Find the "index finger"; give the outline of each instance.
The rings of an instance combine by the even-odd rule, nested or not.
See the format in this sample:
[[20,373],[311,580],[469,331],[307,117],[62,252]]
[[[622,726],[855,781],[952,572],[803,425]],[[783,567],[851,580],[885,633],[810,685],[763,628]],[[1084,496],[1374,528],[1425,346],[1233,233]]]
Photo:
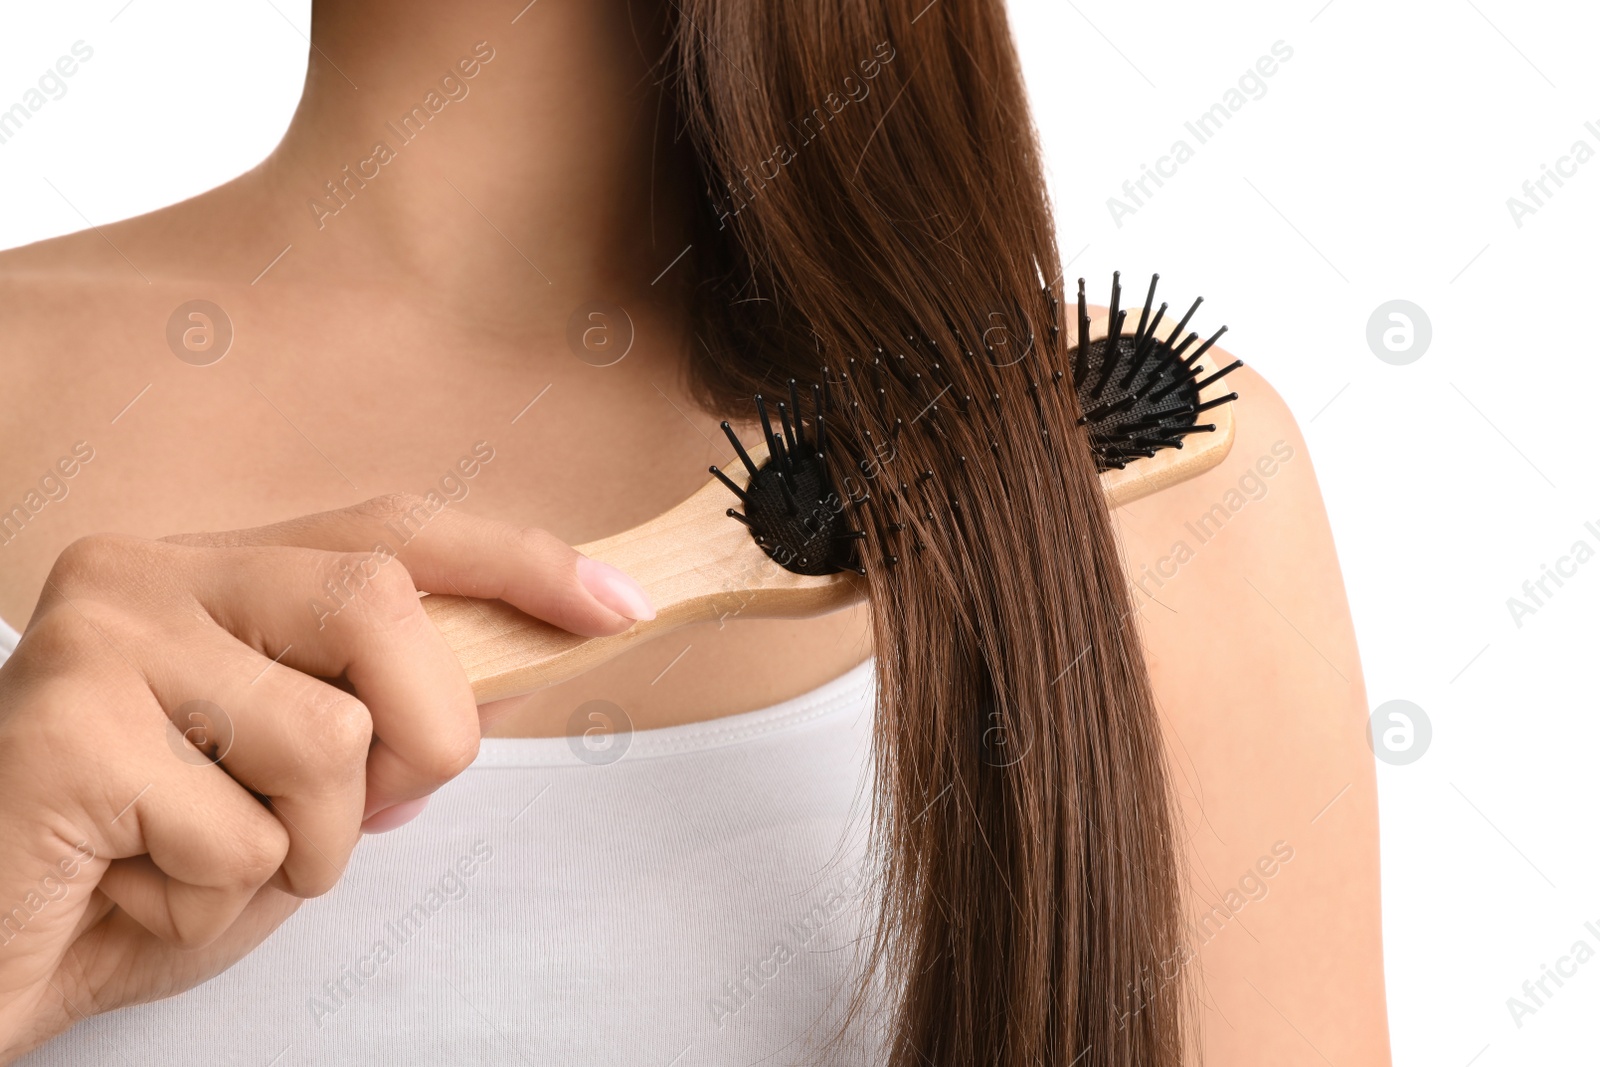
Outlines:
[[[469,515],[409,494],[390,494],[347,508],[298,518],[266,527],[215,534],[181,535],[168,540],[209,546],[284,545],[360,554],[370,562],[361,567],[366,572],[392,558],[400,561],[419,590],[488,599],[502,599],[526,613],[582,636],[609,636],[626,630],[633,622],[655,618],[654,608],[644,590],[622,571],[585,556],[548,532]],[[345,590],[362,585],[360,576],[353,575],[335,581],[334,600]]]

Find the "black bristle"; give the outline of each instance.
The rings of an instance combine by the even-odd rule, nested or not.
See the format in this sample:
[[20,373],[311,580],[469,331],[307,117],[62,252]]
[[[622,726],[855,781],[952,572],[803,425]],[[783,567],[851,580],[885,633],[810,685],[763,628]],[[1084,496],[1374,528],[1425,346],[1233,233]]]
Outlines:
[[[777,406],[787,452],[792,452],[798,450],[798,442],[796,432],[796,427],[790,416],[790,407],[781,401]],[[796,421],[798,417],[798,409],[797,404],[795,409]]]
[[1136,341],[1142,341],[1145,335],[1154,299],[1154,295],[1160,274],[1152,274],[1151,280],[1146,299],[1143,305],[1135,334]]
[[802,419],[802,410],[796,379],[790,378],[787,383],[790,403],[789,408],[793,418],[794,424],[795,443],[798,451],[804,451],[806,444]]
[[1108,318],[1112,341],[1103,354],[1106,358],[1102,358],[1100,379],[1101,385],[1108,375],[1118,356],[1118,346],[1115,340],[1120,337],[1124,316],[1120,311],[1121,290],[1120,285],[1120,272],[1113,272],[1112,284]]
[[1203,301],[1203,297],[1197,297],[1167,339],[1166,344],[1170,347],[1173,341],[1183,333],[1189,322]]
[[1196,387],[1197,391],[1202,390],[1214,382],[1219,380],[1227,374],[1243,365],[1243,361],[1237,359],[1226,367],[1215,372],[1206,378],[1197,382]]
[[748,499],[744,490],[734,482],[718,467],[714,465],[709,468],[711,473],[742,500]]
[[1131,339],[1124,339],[1123,332],[1127,311],[1112,311],[1110,322],[1110,332],[1107,338],[1102,341],[1102,358],[1094,386],[1089,395],[1096,400],[1100,398],[1122,356],[1125,340],[1131,343]]
[[775,437],[769,444],[769,450],[772,458],[782,469],[792,471],[792,461],[781,437]]
[[1230,393],[1198,405],[1194,410],[1196,414],[1220,405],[1237,399],[1238,395],[1235,391]]
[[765,441],[771,455],[776,456],[780,447],[778,440],[774,433],[762,394],[755,394],[754,400],[758,413]]
[[727,421],[723,421],[720,426],[731,442],[739,458],[753,478],[758,472],[751,458],[744,448],[741,442]]
[[1185,354],[1190,345],[1199,339],[1197,333],[1191,331],[1178,345],[1170,350],[1167,357],[1174,362],[1183,362],[1186,358]]
[[799,503],[790,485],[789,479],[781,471],[776,474],[777,482],[782,492],[791,516],[799,514]]
[[1085,280],[1080,278],[1078,284],[1078,325],[1077,344],[1073,376],[1074,387],[1081,389],[1086,381],[1089,349],[1089,319],[1085,289]]
[[1228,327],[1224,325],[1217,330],[1196,352],[1184,361],[1193,366],[1220,338],[1227,331]]
[[1155,337],[1155,333],[1168,307],[1167,303],[1162,303],[1156,312],[1148,328],[1137,341],[1135,352],[1122,379],[1117,383],[1119,388],[1128,388],[1141,367],[1147,366],[1147,360]]

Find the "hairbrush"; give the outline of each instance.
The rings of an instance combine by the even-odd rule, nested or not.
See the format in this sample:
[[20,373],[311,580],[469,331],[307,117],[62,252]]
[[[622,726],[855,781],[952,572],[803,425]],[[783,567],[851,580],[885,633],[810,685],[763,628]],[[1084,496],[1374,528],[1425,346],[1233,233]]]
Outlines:
[[[754,398],[762,439],[747,449],[727,421],[722,423],[740,465],[732,472],[710,467],[713,479],[682,503],[633,529],[578,547],[583,554],[619,567],[643,585],[657,609],[656,617],[611,637],[589,638],[569,633],[500,602],[437,594],[423,598],[424,607],[462,663],[480,702],[522,695],[572,678],[642,642],[685,625],[736,618],[805,618],[844,608],[864,595],[863,530],[851,528],[864,499],[840,493],[829,473],[830,423],[827,369],[819,382],[805,389],[812,404],[808,419],[802,413],[802,390],[792,379],[774,411],[760,394]],[[1200,362],[1227,328],[1222,327],[1204,341],[1186,328],[1202,301],[1198,297],[1169,333],[1162,327],[1168,305],[1153,306],[1158,275],[1153,277],[1134,329],[1128,330],[1129,310],[1121,308],[1120,274],[1114,274],[1109,309],[1092,317],[1079,279],[1076,342],[1064,355],[1109,506],[1115,508],[1201,474],[1224,460],[1234,440],[1234,421],[1222,378],[1242,361],[1208,372]],[[1056,298],[1044,289],[1053,312]]]

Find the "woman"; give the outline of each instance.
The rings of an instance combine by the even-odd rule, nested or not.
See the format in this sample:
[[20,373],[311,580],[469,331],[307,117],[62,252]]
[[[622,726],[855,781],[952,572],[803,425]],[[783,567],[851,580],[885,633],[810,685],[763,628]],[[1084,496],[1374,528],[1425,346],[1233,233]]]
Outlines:
[[[1259,376],[1237,372],[1239,439],[1220,469],[1108,517],[1070,389],[1032,388],[1010,353],[1033,336],[1045,367],[1059,356],[1040,282],[1060,291],[1060,270],[1004,11],[981,0],[757,6],[710,0],[423,4],[317,0],[307,92],[279,148],[251,173],[178,206],[3,255],[8,420],[0,485],[42,488],[8,529],[0,615],[27,629],[0,675],[0,851],[12,910],[0,955],[0,1047],[27,1062],[870,1062],[964,1064],[1386,1063],[1373,776],[1356,646],[1311,466],[1290,415]],[[861,454],[866,430],[901,418],[891,484],[880,485],[861,548],[869,603],[804,623],[729,619],[659,641],[531,698],[475,709],[463,675],[416,603],[417,590],[497,597],[581,634],[616,633],[654,610],[632,580],[567,548],[664,512],[727,458],[715,422],[748,419],[749,394],[824,368],[840,395],[838,439]],[[962,397],[922,419],[943,390],[838,369],[912,335],[919,365]],[[350,570],[395,523],[406,528],[396,564]],[[608,750],[566,739],[619,726]]]

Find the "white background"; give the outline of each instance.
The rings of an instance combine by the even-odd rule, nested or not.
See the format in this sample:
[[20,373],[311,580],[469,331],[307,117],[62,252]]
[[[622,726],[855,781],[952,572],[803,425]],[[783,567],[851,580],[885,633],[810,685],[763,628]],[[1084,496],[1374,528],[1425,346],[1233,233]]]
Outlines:
[[[1396,1063],[1482,1066],[1589,1061],[1600,1002],[1600,959],[1588,964],[1518,1029],[1505,1002],[1581,938],[1600,948],[1583,923],[1600,923],[1600,868],[1592,846],[1593,774],[1600,743],[1591,653],[1600,601],[1600,558],[1586,564],[1518,627],[1506,602],[1581,539],[1600,550],[1600,500],[1591,471],[1600,328],[1589,315],[1600,232],[1600,158],[1587,163],[1518,227],[1506,202],[1581,139],[1600,152],[1600,15],[1591,4],[1460,0],[1205,3],[1013,0],[1013,16],[1047,154],[1069,279],[1085,274],[1100,301],[1116,268],[1140,297],[1152,270],[1177,308],[1204,294],[1200,325],[1229,323],[1228,347],[1261,371],[1289,401],[1306,435],[1333,524],[1358,631],[1372,706],[1402,698],[1422,706],[1434,729],[1430,747],[1411,765],[1380,764],[1387,978]],[[109,0],[72,5],[9,5],[0,19],[0,109],[11,105],[80,38],[95,55],[0,153],[0,248],[146,212],[217,185],[259,162],[286,128],[305,74],[307,0],[196,2]],[[1403,367],[1379,361],[1365,339],[1372,311],[1393,298],[1417,303],[1431,320],[1432,344]],[[1186,129],[1280,40],[1294,52],[1214,138],[1201,145]],[[1106,203],[1182,137],[1195,157],[1119,226]]]

